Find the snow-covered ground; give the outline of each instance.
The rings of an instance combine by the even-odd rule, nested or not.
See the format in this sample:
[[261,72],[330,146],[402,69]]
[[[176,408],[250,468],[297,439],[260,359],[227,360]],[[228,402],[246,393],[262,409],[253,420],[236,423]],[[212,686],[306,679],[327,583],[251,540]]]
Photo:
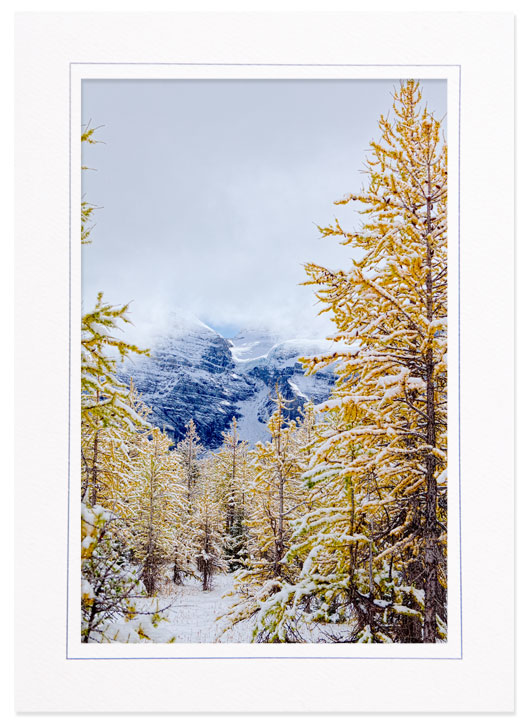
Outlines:
[[[251,643],[254,621],[244,621],[223,633],[223,621],[217,621],[218,617],[226,613],[231,605],[232,597],[226,595],[233,590],[233,574],[221,574],[214,577],[212,591],[203,591],[201,583],[195,579],[188,579],[184,585],[178,586],[170,582],[165,585],[164,592],[155,599],[144,599],[139,608],[143,611],[151,611],[156,608],[151,603],[158,603],[159,609],[165,609],[160,613],[163,619],[155,627],[149,626],[143,628],[151,642],[210,643],[220,642],[225,643]],[[332,642],[340,638],[344,641],[348,633],[348,626],[332,624],[304,623],[299,629],[304,642]]]
[[[184,585],[176,585],[167,580],[160,595],[154,598],[142,597],[134,602],[139,619],[127,620],[122,619],[111,624],[107,634],[109,641],[124,642],[182,643],[252,643],[252,632],[255,622],[251,621],[240,622],[233,628],[223,632],[225,620],[217,621],[219,617],[227,613],[231,606],[233,597],[227,595],[233,590],[234,574],[221,574],[214,577],[212,591],[203,591],[201,583],[195,579],[188,579]],[[311,623],[303,622],[298,629],[302,642],[319,642],[348,641],[349,626],[332,623]],[[145,617],[140,614],[151,614],[157,611],[160,617],[154,617],[154,624],[149,617]],[[142,636],[136,631],[139,620]]]
[[194,643],[231,642],[251,642],[251,625],[248,621],[241,623],[218,639],[222,624],[215,619],[228,611],[231,597],[222,598],[233,588],[233,574],[221,574],[214,577],[212,591],[202,591],[202,584],[195,579],[188,579],[184,585],[167,584],[163,594],[158,597],[159,609],[167,608],[161,615],[168,621],[161,621],[157,627],[148,630],[148,634],[154,642],[169,642],[174,637],[176,642]]

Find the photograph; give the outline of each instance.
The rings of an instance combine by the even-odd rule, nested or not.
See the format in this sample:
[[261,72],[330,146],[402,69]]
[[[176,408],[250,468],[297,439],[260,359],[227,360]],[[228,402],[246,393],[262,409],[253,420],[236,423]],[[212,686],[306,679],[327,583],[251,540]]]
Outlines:
[[70,635],[81,643],[436,644],[447,643],[447,313],[449,292],[447,226],[447,80],[442,78],[163,78],[84,78],[81,83],[81,200],[73,199],[72,213],[81,216],[81,274],[81,334],[79,356],[80,426],[80,479],[69,484],[80,509],[81,628]]

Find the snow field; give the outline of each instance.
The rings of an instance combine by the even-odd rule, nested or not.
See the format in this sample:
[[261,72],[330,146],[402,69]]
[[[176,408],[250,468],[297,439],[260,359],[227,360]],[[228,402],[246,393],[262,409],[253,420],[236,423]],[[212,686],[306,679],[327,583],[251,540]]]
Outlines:
[[[160,610],[168,608],[160,614],[167,620],[159,623],[156,627],[147,632],[153,642],[168,642],[175,636],[175,642],[194,643],[217,643],[222,623],[216,621],[217,617],[227,612],[232,598],[223,596],[233,589],[233,574],[218,574],[213,578],[211,591],[203,591],[201,582],[195,579],[189,579],[182,585],[167,583],[162,594],[155,599],[146,599],[140,609],[154,609],[156,601]],[[222,636],[219,642],[251,642],[252,622],[242,622]]]

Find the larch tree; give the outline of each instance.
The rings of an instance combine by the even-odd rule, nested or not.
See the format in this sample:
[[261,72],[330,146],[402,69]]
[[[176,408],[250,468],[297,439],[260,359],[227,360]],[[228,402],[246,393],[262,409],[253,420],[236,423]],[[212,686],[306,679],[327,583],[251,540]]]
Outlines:
[[221,448],[212,454],[212,459],[208,474],[214,482],[215,487],[223,508],[224,522],[224,535],[225,557],[229,564],[229,569],[233,571],[241,566],[246,554],[247,537],[246,522],[246,495],[250,478],[251,470],[248,458],[248,447],[247,443],[239,439],[235,416],[232,421],[230,432],[223,433],[224,442]]
[[83,503],[81,509],[81,641],[85,643],[96,642],[138,642],[151,639],[151,632],[163,618],[156,606],[148,612],[138,605],[147,593],[140,577],[140,568],[132,563],[130,553],[122,536],[121,521],[113,512],[99,505],[93,506]]
[[294,435],[294,440],[297,452],[300,467],[302,471],[306,471],[309,465],[313,449],[317,442],[318,436],[318,425],[316,407],[311,400],[307,400],[304,404],[299,412],[296,431]]
[[[83,198],[81,199],[81,244],[91,244],[92,218],[96,207]],[[87,124],[81,134],[81,144],[94,144],[98,143],[94,135],[96,129]],[[87,167],[83,165],[81,168],[83,171],[87,170]]]
[[[124,457],[122,442],[126,432],[130,433],[146,425],[145,417],[134,401],[130,388],[119,380],[116,373],[118,360],[124,360],[131,352],[142,354],[148,352],[121,340],[119,323],[130,323],[127,305],[115,307],[104,302],[102,293],[98,294],[96,306],[92,311],[85,313],[82,318],[81,337],[82,352],[81,357],[82,495],[83,500],[87,500],[93,505],[97,505],[97,498],[105,477],[115,475],[116,469],[123,461],[119,456]],[[117,450],[117,455],[111,454]]]
[[[113,306],[104,302],[100,292],[94,310],[83,313],[81,321],[81,489],[82,511],[81,536],[82,587],[81,602],[82,620],[81,641],[139,641],[148,637],[143,627],[154,626],[158,612],[144,612],[136,616],[135,600],[145,593],[137,567],[132,564],[130,549],[126,546],[123,514],[128,508],[122,492],[128,490],[133,477],[133,466],[130,454],[130,444],[134,436],[147,425],[143,409],[131,390],[116,377],[117,363],[131,353],[146,353],[121,338],[119,324],[130,323],[127,306]],[[92,217],[95,207],[81,200],[81,244],[91,244]],[[87,128],[80,139],[84,143],[96,143],[93,129]]]
[[266,621],[293,634],[294,641],[379,642],[407,641],[407,624],[420,617],[419,600],[423,593],[404,586],[390,557],[385,570],[384,561],[375,557],[374,531],[380,531],[384,510],[368,479],[349,475],[349,465],[360,453],[360,444],[348,440],[347,433],[353,424],[350,407],[328,411],[317,428],[317,434],[305,479],[309,487],[306,511],[292,523],[293,533],[287,557],[302,562],[301,571],[293,585],[287,588],[285,595],[274,596],[267,603]]
[[295,435],[297,428],[296,420],[287,421],[285,417],[286,401],[278,390],[275,401],[276,409],[268,421],[268,429],[271,434],[271,439],[267,444],[257,443],[254,455],[254,480],[252,512],[252,530],[256,532],[259,551],[265,562],[264,569],[271,576],[287,579],[287,567],[283,559],[288,547],[290,532],[289,521],[298,516],[298,511],[304,502],[303,491],[300,478],[302,474]]
[[181,464],[183,468],[187,499],[191,503],[198,493],[199,477],[199,457],[203,455],[204,448],[200,442],[194,421],[191,419],[186,426],[186,432],[185,437],[177,444],[177,451],[181,459]]
[[199,576],[197,565],[197,551],[194,546],[193,527],[193,516],[195,508],[195,502],[199,495],[202,483],[201,468],[201,460],[204,450],[197,433],[194,421],[190,420],[186,426],[186,433],[184,438],[177,444],[176,449],[181,468],[181,481],[184,491],[184,499],[180,518],[178,534],[174,545],[172,578],[174,583],[178,585],[182,584],[185,576]]
[[133,551],[133,558],[141,567],[141,576],[149,596],[157,593],[160,578],[163,568],[171,564],[185,503],[185,491],[182,481],[182,468],[178,454],[173,450],[174,446],[168,436],[156,428],[147,435],[141,436],[134,453],[134,478],[133,485],[128,494],[127,521],[129,532],[128,544]]
[[225,526],[222,503],[218,495],[212,476],[207,473],[212,462],[209,458],[203,465],[204,470],[202,474],[200,487],[198,495],[193,501],[191,517],[191,528],[188,532],[191,542],[191,547],[194,554],[197,571],[200,573],[203,591],[211,590],[213,577],[218,571],[227,571],[228,565],[224,557],[225,539]]
[[275,403],[277,407],[267,423],[272,439],[264,444],[258,442],[252,455],[253,481],[249,491],[250,504],[248,557],[243,568],[236,572],[234,600],[226,619],[225,629],[241,621],[254,617],[253,637],[258,641],[290,641],[287,630],[270,628],[265,620],[266,602],[292,583],[300,570],[296,561],[288,561],[286,557],[292,532],[291,522],[300,515],[306,504],[306,490],[301,478],[303,472],[300,449],[297,439],[297,424],[295,420],[287,421],[285,415],[286,401],[277,389]]
[[[148,350],[142,350],[122,339],[120,326],[131,324],[128,312],[130,305],[114,306],[105,302],[100,291],[93,310],[83,313],[81,320],[81,376],[82,500],[96,506],[97,496],[102,485],[101,478],[115,476],[115,467],[124,461],[125,455],[122,439],[125,432],[133,432],[137,426],[143,427],[146,421],[132,401],[130,389],[118,379],[116,373],[118,360],[122,361],[132,353],[148,355]],[[91,244],[92,219],[95,207],[81,200],[81,244]],[[98,143],[94,136],[95,129],[88,125],[81,133],[81,144],[93,144]],[[112,457],[112,452],[119,448],[118,455]]]
[[[360,193],[347,196],[339,204],[358,202],[367,220],[357,232],[346,232],[338,222],[321,230],[324,237],[335,236],[358,253],[350,271],[334,271],[315,264],[305,265],[310,284],[318,286],[317,295],[337,326],[336,340],[347,344],[347,350],[308,361],[309,373],[337,360],[338,377],[334,391],[324,409],[335,413],[343,424],[327,435],[317,452],[317,471],[311,475],[329,477],[350,491],[349,505],[360,508],[360,530],[367,539],[369,562],[369,581],[359,579],[360,566],[347,590],[356,611],[363,595],[377,611],[374,621],[378,623],[385,618],[379,571],[388,570],[398,587],[407,587],[419,603],[419,625],[408,629],[410,641],[434,642],[443,635],[446,618],[446,512],[447,334],[447,150],[439,122],[422,106],[419,84],[409,79],[394,94],[392,117],[380,117],[381,140],[372,143],[366,167],[368,182]],[[392,594],[392,609],[402,607]],[[345,531],[351,535],[351,521]]]

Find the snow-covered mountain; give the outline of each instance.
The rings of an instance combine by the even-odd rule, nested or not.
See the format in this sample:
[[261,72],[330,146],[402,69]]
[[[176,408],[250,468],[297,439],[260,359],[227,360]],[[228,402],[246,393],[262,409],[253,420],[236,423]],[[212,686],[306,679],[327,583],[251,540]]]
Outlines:
[[232,357],[237,362],[248,362],[266,356],[272,347],[276,344],[282,341],[282,337],[266,328],[258,328],[256,329],[247,329],[243,330],[230,340]]
[[121,376],[128,381],[130,377],[146,403],[153,411],[153,424],[163,427],[175,442],[183,438],[188,420],[193,419],[202,442],[206,447],[215,448],[222,444],[222,432],[228,430],[233,416],[237,418],[240,437],[252,444],[259,440],[267,440],[269,436],[266,423],[274,409],[275,385],[289,401],[289,417],[296,417],[305,401],[311,399],[316,404],[326,399],[335,380],[333,372],[329,370],[305,378],[298,357],[318,354],[330,348],[330,343],[324,340],[284,340],[268,329],[251,329],[241,331],[235,338],[228,340],[193,316],[177,312],[171,317],[167,332],[156,338],[151,346],[151,357],[135,357],[121,369]]

